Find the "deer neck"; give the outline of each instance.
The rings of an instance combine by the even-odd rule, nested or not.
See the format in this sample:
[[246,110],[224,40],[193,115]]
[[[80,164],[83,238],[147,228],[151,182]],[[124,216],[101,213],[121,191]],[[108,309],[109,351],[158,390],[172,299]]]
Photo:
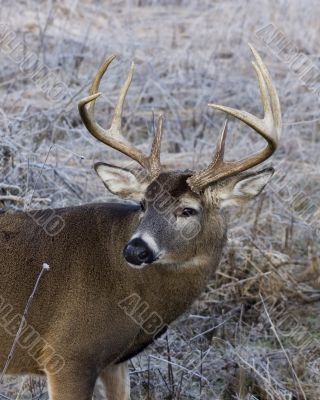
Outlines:
[[131,285],[130,292],[127,294],[129,301],[133,298],[136,304],[133,308],[133,314],[131,317],[135,320],[140,321],[140,325],[143,326],[144,322],[148,323],[150,317],[155,316],[160,325],[168,325],[189,308],[189,307],[205,288],[213,272],[218,265],[221,255],[221,251],[213,256],[196,256],[192,259],[180,265],[176,264],[169,265],[155,264],[140,270],[133,269],[129,266],[125,266],[128,274],[127,278],[131,280]]

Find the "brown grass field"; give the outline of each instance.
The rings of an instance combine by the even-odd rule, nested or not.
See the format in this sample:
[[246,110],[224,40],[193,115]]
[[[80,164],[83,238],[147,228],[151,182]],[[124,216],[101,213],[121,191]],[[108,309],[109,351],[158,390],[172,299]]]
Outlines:
[[[320,54],[319,47],[320,7],[316,0],[299,1],[183,0],[47,0],[0,0],[0,99],[1,168],[0,205],[4,212],[15,212],[31,202],[31,208],[67,206],[111,199],[91,167],[96,160],[125,164],[125,159],[96,141],[87,133],[78,116],[77,101],[87,94],[90,81],[98,66],[106,56],[115,53],[119,60],[111,67],[108,79],[104,79],[97,114],[104,127],[109,124],[112,107],[131,60],[136,62],[135,75],[125,108],[124,118],[127,135],[144,150],[149,146],[155,117],[162,110],[165,114],[164,161],[169,165],[181,168],[197,168],[210,160],[224,116],[207,108],[208,101],[223,104],[261,114],[259,92],[247,43],[251,42],[260,51],[273,77],[279,93],[283,116],[283,131],[280,148],[270,162],[277,172],[264,194],[243,209],[235,209],[230,212],[229,239],[221,265],[206,290],[189,311],[171,326],[167,334],[130,362],[132,399],[275,400],[320,400],[320,170],[319,165],[320,143]],[[37,378],[9,377],[0,386],[0,399],[47,399],[46,383]],[[236,121],[230,121],[230,132],[227,145],[227,159],[239,159],[260,146],[261,142],[248,128]],[[24,62],[29,56],[36,59],[36,66],[28,68]],[[54,94],[50,86],[53,81],[64,91]],[[95,398],[102,399],[97,386]]]

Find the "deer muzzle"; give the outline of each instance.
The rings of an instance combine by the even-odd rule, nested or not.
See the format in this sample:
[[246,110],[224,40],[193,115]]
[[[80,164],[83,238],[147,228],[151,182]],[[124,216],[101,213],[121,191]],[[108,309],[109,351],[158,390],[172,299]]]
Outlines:
[[123,251],[123,255],[127,262],[131,264],[136,265],[149,264],[155,261],[156,255],[154,252],[143,239],[139,238],[134,238],[128,242]]

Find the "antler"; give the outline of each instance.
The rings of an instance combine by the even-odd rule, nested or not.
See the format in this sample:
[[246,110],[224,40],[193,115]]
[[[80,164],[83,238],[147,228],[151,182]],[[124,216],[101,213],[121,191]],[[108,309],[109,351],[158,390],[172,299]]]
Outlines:
[[112,119],[111,126],[108,130],[101,127],[94,119],[94,110],[96,99],[102,94],[98,92],[101,79],[111,63],[115,58],[115,54],[106,60],[99,69],[92,83],[89,96],[79,101],[78,107],[81,118],[88,131],[97,139],[103,143],[121,152],[137,162],[148,171],[149,176],[152,180],[157,177],[161,171],[160,156],[160,151],[162,134],[163,118],[160,114],[156,134],[151,149],[150,155],[146,155],[141,151],[129,143],[123,136],[121,130],[121,121],[124,101],[132,80],[134,68],[134,63],[132,63],[126,80],[120,91]]
[[209,185],[223,178],[240,173],[261,163],[271,156],[277,148],[281,133],[281,112],[279,100],[277,92],[266,67],[257,51],[249,44],[252,52],[255,59],[252,63],[258,78],[262,102],[264,110],[264,117],[261,119],[247,112],[216,104],[208,104],[209,107],[222,111],[233,116],[242,121],[251,127],[267,141],[266,147],[261,151],[242,160],[229,162],[224,161],[225,142],[227,131],[227,121],[224,125],[218,142],[213,160],[206,169],[195,173],[188,179],[188,183],[193,191],[199,192]]

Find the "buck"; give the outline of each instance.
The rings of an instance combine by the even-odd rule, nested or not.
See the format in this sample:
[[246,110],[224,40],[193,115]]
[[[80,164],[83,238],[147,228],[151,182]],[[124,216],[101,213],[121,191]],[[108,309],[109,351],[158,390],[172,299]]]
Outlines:
[[[242,121],[264,138],[267,144],[262,150],[239,161],[224,161],[224,154],[227,124],[223,127],[212,162],[205,169],[197,171],[164,171],[160,163],[160,149],[162,133],[162,118],[159,119],[150,154],[146,155],[127,141],[122,134],[121,119],[124,101],[133,76],[133,64],[119,95],[110,127],[107,131],[93,117],[101,79],[114,57],[108,58],[98,71],[91,86],[90,95],[79,102],[79,110],[83,123],[91,134],[101,142],[121,152],[139,164],[136,168],[129,169],[98,162],[94,168],[108,190],[122,199],[135,200],[130,202],[91,204],[54,210],[65,222],[64,229],[57,236],[48,236],[28,213],[6,214],[0,217],[1,252],[0,285],[0,372],[6,363],[18,324],[42,263],[47,262],[51,268],[42,278],[29,311],[27,323],[19,338],[17,346],[6,372],[10,374],[43,374],[47,376],[50,400],[88,400],[92,398],[94,387],[98,377],[102,380],[108,400],[129,400],[130,390],[127,360],[140,352],[165,330],[167,326],[187,309],[204,288],[218,265],[226,239],[226,220],[223,209],[232,205],[243,204],[260,193],[273,174],[272,167],[255,172],[246,171],[263,162],[273,154],[277,147],[281,131],[281,116],[278,95],[265,65],[255,49],[251,48],[254,58],[253,64],[259,83],[265,117],[261,119],[246,112],[215,104],[208,104],[211,108],[222,111]],[[132,311],[138,300],[147,307],[150,318],[140,321]],[[48,211],[42,210],[44,220]]]

